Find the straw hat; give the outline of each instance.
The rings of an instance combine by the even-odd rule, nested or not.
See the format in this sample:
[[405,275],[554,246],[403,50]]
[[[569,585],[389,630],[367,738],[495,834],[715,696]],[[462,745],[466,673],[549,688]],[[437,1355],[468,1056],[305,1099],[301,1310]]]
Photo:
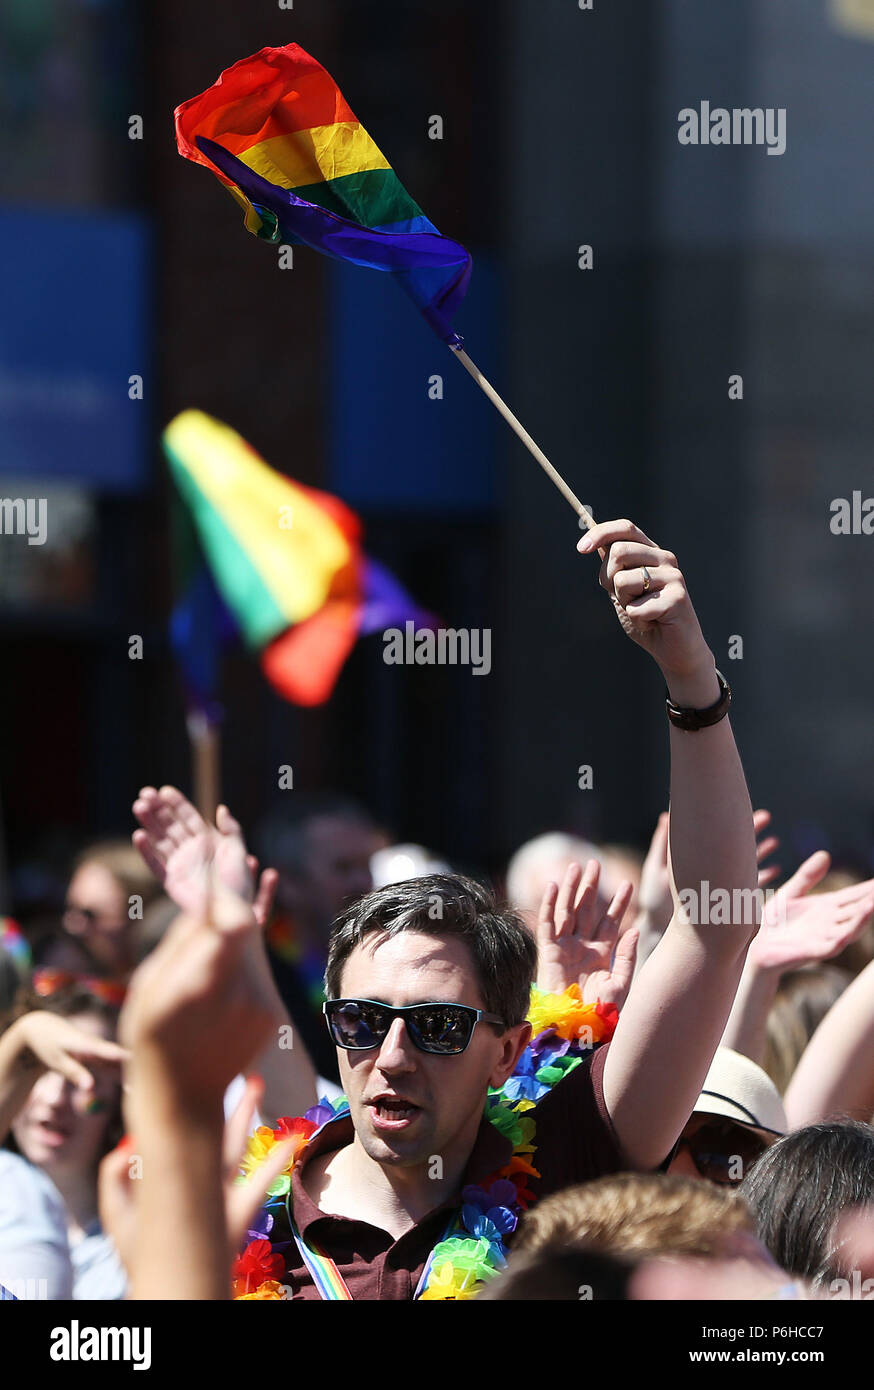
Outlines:
[[718,1047],[694,1110],[697,1114],[704,1113],[718,1115],[778,1135],[786,1134],[788,1122],[779,1092],[767,1073],[750,1059],[726,1047]]

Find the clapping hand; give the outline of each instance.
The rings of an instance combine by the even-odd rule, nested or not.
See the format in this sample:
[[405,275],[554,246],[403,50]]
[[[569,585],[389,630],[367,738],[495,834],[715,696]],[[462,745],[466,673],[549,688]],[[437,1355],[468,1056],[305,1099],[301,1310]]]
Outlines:
[[278,876],[274,868],[263,871],[255,891],[258,860],[247,852],[240,826],[224,805],[218,806],[215,826],[209,825],[191,803],[175,788],[166,785],[159,790],[148,786],[142,789],[132,808],[141,828],[133,833],[132,841],[169,896],[183,911],[197,914],[205,910],[209,867],[214,866],[216,880],[239,898],[250,903],[259,926],[265,926],[273,903]]
[[874,914],[874,879],[827,893],[813,894],[811,890],[824,878],[830,867],[830,857],[826,851],[818,851],[811,855],[765,905],[761,927],[750,947],[749,961],[760,969],[785,971],[835,956],[859,936]]

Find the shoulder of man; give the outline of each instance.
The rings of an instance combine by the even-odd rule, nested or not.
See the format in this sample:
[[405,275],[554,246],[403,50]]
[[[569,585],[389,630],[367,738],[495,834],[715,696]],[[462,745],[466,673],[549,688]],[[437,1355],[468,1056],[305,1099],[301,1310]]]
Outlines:
[[624,1165],[619,1141],[607,1108],[603,1091],[603,1073],[609,1044],[603,1044],[581,1059],[580,1064],[564,1076],[536,1105],[532,1113],[536,1126],[533,1164],[541,1174],[538,1196],[542,1197],[567,1186],[620,1171]]

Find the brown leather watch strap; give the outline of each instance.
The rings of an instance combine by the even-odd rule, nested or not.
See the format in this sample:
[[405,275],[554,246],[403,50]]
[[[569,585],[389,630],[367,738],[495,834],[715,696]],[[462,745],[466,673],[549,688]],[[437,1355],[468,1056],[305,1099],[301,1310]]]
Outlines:
[[695,731],[714,725],[727,715],[732,697],[729,685],[720,671],[716,670],[721,692],[717,701],[711,706],[701,710],[680,707],[671,700],[669,691],[666,690],[666,707],[669,720],[677,728],[687,731]]

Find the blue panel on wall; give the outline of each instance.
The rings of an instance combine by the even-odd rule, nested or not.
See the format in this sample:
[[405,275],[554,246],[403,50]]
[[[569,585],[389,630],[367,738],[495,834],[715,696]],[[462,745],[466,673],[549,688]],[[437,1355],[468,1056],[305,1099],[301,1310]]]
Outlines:
[[[482,510],[493,506],[496,431],[503,426],[493,408],[457,360],[428,327],[408,297],[386,275],[331,262],[331,356],[329,401],[330,467],[329,487],[353,506],[382,510],[400,508]],[[500,392],[500,382],[495,378],[498,338],[496,276],[489,266],[476,256],[470,289],[455,324],[471,357]],[[435,375],[442,378],[442,400],[436,397]]]
[[[148,374],[148,230],[144,221],[130,215],[70,214],[35,208],[0,209],[0,264],[3,282],[0,297],[0,473],[19,477],[58,478],[115,491],[132,491],[145,485],[148,436],[148,423],[153,384]],[[133,374],[144,377],[144,400],[130,400],[128,380]]]

